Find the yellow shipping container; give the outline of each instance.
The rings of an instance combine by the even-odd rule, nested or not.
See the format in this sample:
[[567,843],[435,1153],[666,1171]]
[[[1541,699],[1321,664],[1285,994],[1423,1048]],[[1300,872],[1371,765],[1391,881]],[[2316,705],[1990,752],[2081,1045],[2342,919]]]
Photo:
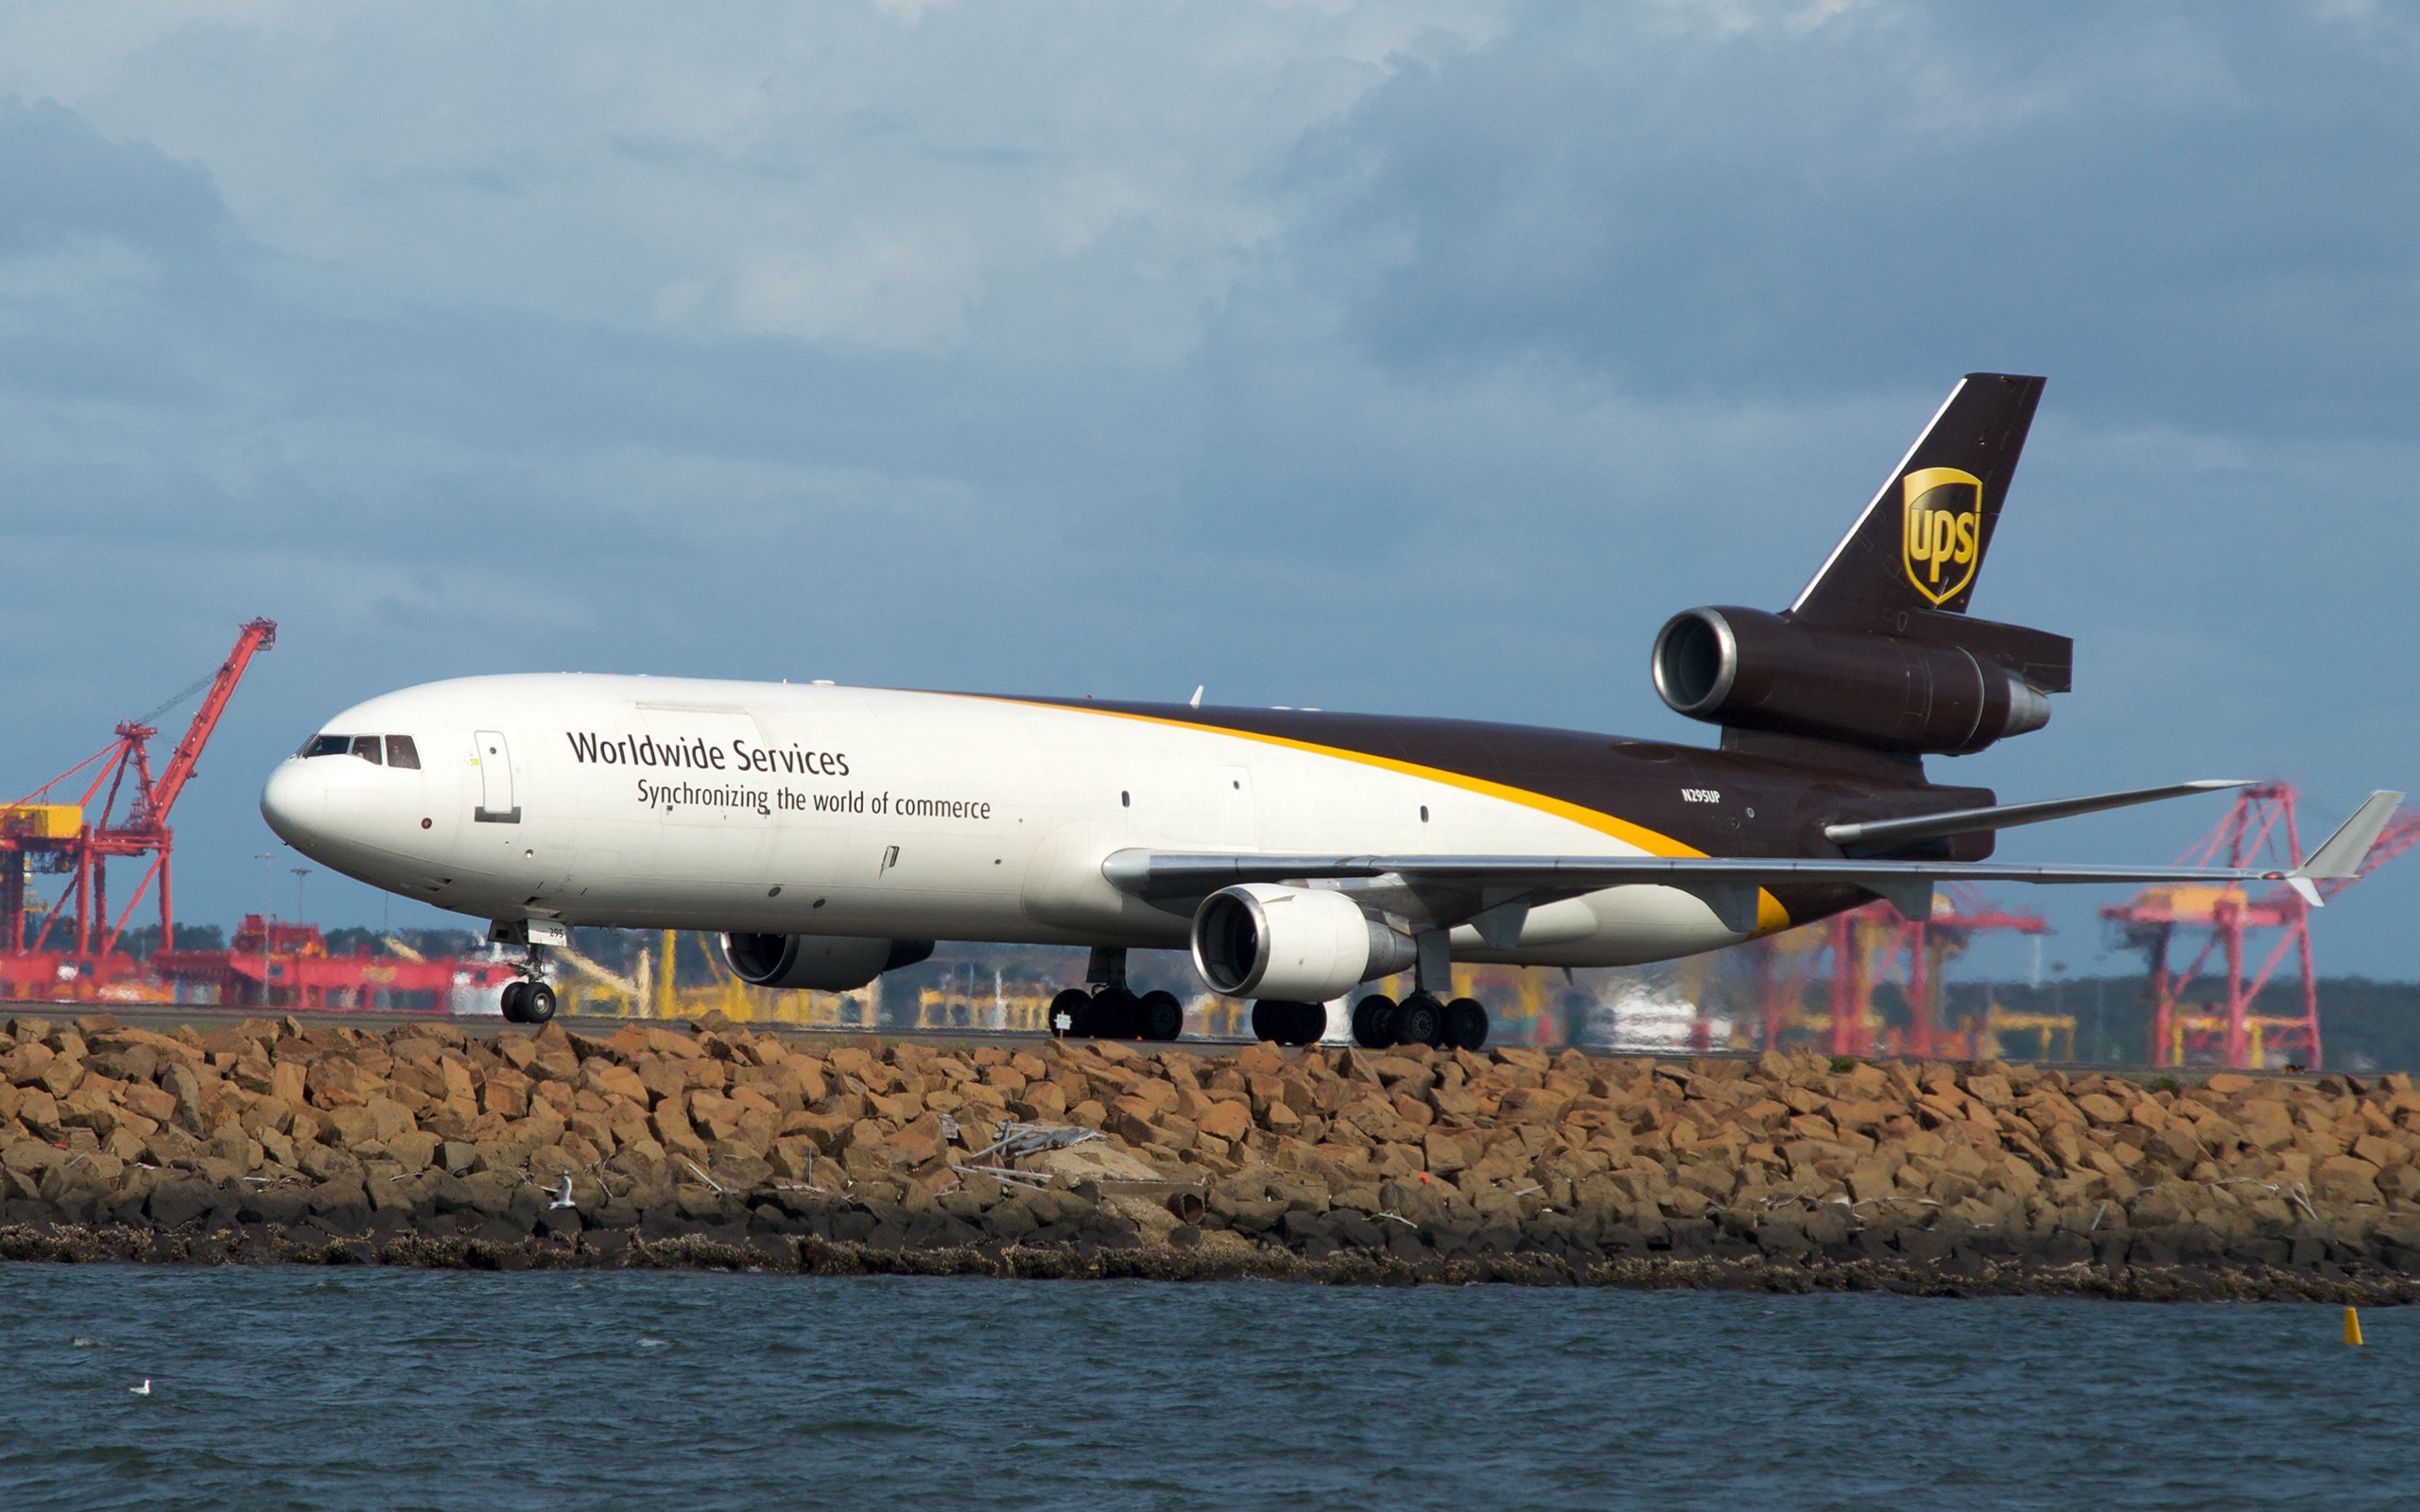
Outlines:
[[68,839],[76,836],[82,826],[82,811],[78,806],[60,804],[28,804],[0,807],[0,835],[35,839]]

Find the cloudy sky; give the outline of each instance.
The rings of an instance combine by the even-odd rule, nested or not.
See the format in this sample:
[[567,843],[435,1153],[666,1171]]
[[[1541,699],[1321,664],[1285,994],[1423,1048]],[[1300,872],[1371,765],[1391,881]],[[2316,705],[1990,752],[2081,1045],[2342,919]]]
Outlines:
[[[2046,372],[2049,389],[1975,609],[2078,637],[2077,682],[2048,731],[1937,769],[2024,798],[2204,775],[2290,778],[2325,826],[2374,786],[2415,786],[2411,569],[2420,537],[2420,24],[2389,6],[1354,3],[495,5],[16,2],[0,10],[0,786],[29,789],[216,662],[246,617],[281,621],[178,815],[185,916],[228,922],[262,897],[261,777],[329,712],[392,685],[486,670],[583,668],[1168,697],[1443,713],[1703,739],[1654,700],[1644,662],[1656,625],[1692,603],[1786,603],[1963,370]],[[2325,967],[2411,978],[2416,857],[2323,916]],[[2012,836],[2016,857],[2168,860],[2218,816],[2211,801]],[[2062,898],[2057,954],[2105,971],[2093,901]],[[315,915],[376,921],[369,889],[315,880]]]

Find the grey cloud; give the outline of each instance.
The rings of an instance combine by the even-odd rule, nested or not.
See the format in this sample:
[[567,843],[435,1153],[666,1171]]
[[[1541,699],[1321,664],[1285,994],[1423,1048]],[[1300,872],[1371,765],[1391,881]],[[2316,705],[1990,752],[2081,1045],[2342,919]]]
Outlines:
[[1401,247],[1391,267],[1340,272],[1355,335],[1387,362],[1488,362],[1518,352],[1553,351],[1642,390],[1801,395],[1897,385],[1905,374],[1993,366],[2057,373],[2134,417],[2234,428],[2358,429],[2396,418],[2420,369],[2420,162],[2410,148],[2420,118],[2420,52],[2409,19],[2330,24],[2287,7],[1865,8],[1787,37],[1772,26],[1671,36],[1665,8],[1542,6],[1489,44],[1401,73],[1305,149],[1295,179],[1337,234]]
[[225,228],[225,210],[208,174],[199,164],[175,162],[147,143],[108,141],[78,114],[53,101],[0,97],[0,250],[37,249],[74,237],[118,237],[168,256],[189,257],[207,248]]

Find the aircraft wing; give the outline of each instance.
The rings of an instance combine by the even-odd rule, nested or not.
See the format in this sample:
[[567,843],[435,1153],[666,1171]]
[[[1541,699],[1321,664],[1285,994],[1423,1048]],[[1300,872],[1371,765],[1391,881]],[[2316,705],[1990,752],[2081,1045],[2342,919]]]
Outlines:
[[1495,855],[1332,855],[1119,850],[1103,861],[1103,875],[1121,890],[1145,899],[1200,898],[1233,885],[1392,877],[1416,887],[1425,884],[1474,892],[1492,909],[1510,903],[1538,903],[1620,885],[1666,885],[1691,892],[1704,901],[1728,926],[1745,933],[1756,927],[1758,889],[1789,885],[1847,885],[1883,896],[1910,919],[1930,918],[1932,886],[1941,882],[2017,882],[2045,885],[2287,882],[2316,905],[2312,879],[2334,876],[2358,864],[2402,799],[2401,793],[2374,794],[2302,867],[2290,869],[1887,860],[1845,858]]

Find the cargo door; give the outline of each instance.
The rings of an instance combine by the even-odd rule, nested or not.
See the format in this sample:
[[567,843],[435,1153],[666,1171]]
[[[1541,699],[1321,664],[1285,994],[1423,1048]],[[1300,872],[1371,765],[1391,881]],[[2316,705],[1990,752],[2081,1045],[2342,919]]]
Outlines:
[[505,735],[500,731],[481,730],[475,733],[475,762],[480,772],[481,800],[474,815],[475,822],[515,824],[521,822],[521,811],[516,801],[511,760]]

